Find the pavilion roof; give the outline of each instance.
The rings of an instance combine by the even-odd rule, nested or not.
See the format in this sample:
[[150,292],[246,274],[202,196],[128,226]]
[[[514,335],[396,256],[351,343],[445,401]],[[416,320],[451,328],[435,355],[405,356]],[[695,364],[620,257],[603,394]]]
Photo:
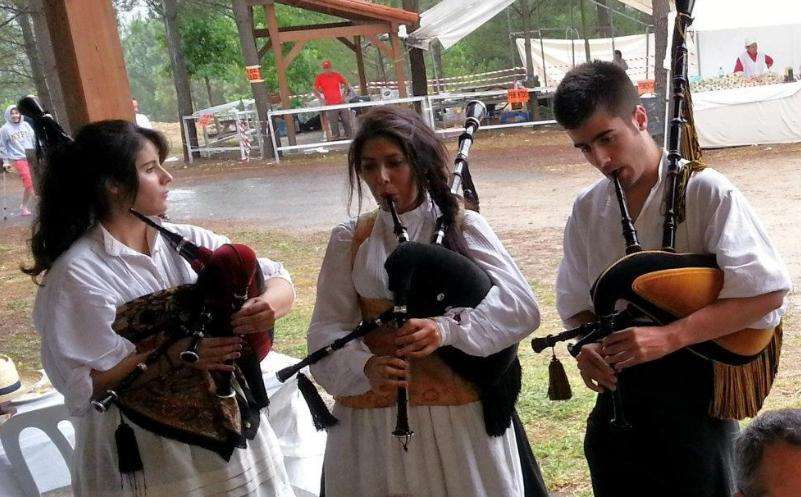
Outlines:
[[410,25],[419,22],[419,14],[401,9],[378,4],[363,0],[276,0],[279,3],[355,21],[378,21]]

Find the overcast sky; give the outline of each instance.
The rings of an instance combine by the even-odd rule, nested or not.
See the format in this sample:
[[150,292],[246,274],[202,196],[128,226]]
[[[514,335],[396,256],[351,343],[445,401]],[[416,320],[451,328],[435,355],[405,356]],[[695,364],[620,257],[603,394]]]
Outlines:
[[145,16],[147,13],[147,8],[142,1],[137,1],[138,5],[127,11],[124,11],[120,9],[117,9],[118,16],[121,24],[126,25],[132,20],[138,17]]

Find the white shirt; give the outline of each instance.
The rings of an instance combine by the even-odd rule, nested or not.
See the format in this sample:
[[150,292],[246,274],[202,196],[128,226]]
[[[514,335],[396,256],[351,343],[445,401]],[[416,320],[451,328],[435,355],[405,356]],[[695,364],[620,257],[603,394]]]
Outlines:
[[765,56],[762,52],[758,52],[756,56],[756,61],[752,60],[747,51],[743,51],[738,58],[743,68],[743,72],[746,77],[758,76],[764,73],[768,70],[767,62]]
[[[73,417],[84,415],[89,408],[92,391],[91,370],[107,371],[136,350],[134,345],[114,332],[111,327],[115,319],[117,306],[147,294],[195,281],[196,275],[189,265],[169,244],[162,236],[150,230],[151,256],[134,251],[116,239],[100,224],[72,245],[55,263],[46,275],[36,297],[33,316],[34,325],[42,338],[42,360],[44,368],[56,389],[64,395],[67,408]],[[180,234],[197,245],[213,249],[230,242],[227,238],[194,226],[163,223],[165,227]],[[265,278],[279,277],[291,282],[289,275],[281,264],[267,259],[259,259]]]
[[145,114],[137,113],[135,115],[135,122],[138,127],[149,129],[153,129],[152,123],[148,117]]
[[[475,309],[452,309],[445,316],[435,318],[443,338],[443,345],[451,345],[471,355],[487,356],[520,341],[539,326],[540,317],[536,299],[530,287],[509,254],[483,217],[473,211],[466,211],[462,228],[470,257],[486,271],[494,286]],[[357,294],[367,298],[393,299],[387,287],[388,276],[383,267],[387,257],[398,245],[390,214],[382,210],[377,217],[372,233],[359,248],[351,271],[351,249],[356,220],[351,220],[333,228],[318,280],[317,297],[308,334],[309,351],[318,350],[352,330],[361,320]],[[361,340],[356,340],[311,367],[315,379],[333,396],[358,395],[371,389],[363,370],[364,364],[373,355]],[[415,209],[399,216],[408,230],[411,241],[429,242],[439,211],[432,201],[427,200]]]
[[[722,175],[713,169],[708,168],[693,175],[689,182],[686,195],[686,220],[678,226],[676,237],[676,252],[716,254],[717,263],[724,274],[724,284],[718,298],[739,298],[752,297],[780,290],[787,292],[792,288],[788,272],[758,219],[742,193]],[[621,216],[612,183],[605,177],[579,194],[565,228],[564,243],[564,257],[559,267],[556,285],[558,313],[564,321],[580,312],[593,309],[589,289],[599,275],[613,263],[625,255],[625,243],[622,235]],[[659,249],[662,241],[666,160],[663,154],[658,180],[651,190],[635,223],[641,246],[646,249]],[[749,326],[762,329],[777,326],[786,308],[786,304]]]

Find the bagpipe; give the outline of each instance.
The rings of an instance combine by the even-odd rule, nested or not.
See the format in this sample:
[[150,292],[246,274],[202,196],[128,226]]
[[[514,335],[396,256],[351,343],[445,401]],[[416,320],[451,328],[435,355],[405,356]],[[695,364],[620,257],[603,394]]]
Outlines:
[[[383,264],[388,275],[388,287],[393,295],[393,306],[375,319],[361,322],[352,332],[308,356],[299,363],[276,373],[280,381],[284,381],[304,367],[317,362],[345,345],[349,341],[363,337],[368,333],[386,324],[399,328],[407,319],[443,316],[449,308],[476,307],[486,296],[493,284],[486,272],[466,256],[443,246],[447,230],[459,228],[447,225],[442,215],[436,221],[431,244],[411,241],[397,214],[392,198],[382,199],[391,214],[398,245]],[[510,426],[514,404],[520,389],[520,368],[516,344],[487,357],[471,356],[451,346],[440,347],[435,353],[457,374],[476,385],[483,408],[487,434],[499,436]],[[450,187],[451,194],[456,196],[463,185],[464,200],[474,206],[478,206],[478,197],[470,177],[468,158],[474,135],[486,110],[480,101],[472,101],[467,105],[465,128],[459,139],[459,149],[454,162]],[[413,433],[408,424],[406,389],[400,387],[397,397],[397,421],[393,435],[399,438],[405,447]]]
[[[181,324],[168,330],[167,336],[147,357],[142,363],[120,382],[117,388],[108,390],[103,398],[92,401],[92,406],[99,412],[106,412],[112,403],[120,398],[119,392],[133,385],[148,367],[160,360],[172,345],[184,338],[190,338],[187,348],[180,353],[180,359],[188,365],[196,363],[200,358],[198,350],[204,337],[225,337],[234,336],[229,319],[248,299],[263,294],[265,289],[263,275],[254,250],[242,244],[225,244],[214,250],[196,245],[179,234],[171,231],[131,208],[130,213],[158,231],[181,257],[188,262],[198,276],[192,290],[193,298],[187,303],[194,318],[187,322],[192,325]],[[246,344],[239,359],[232,362],[241,371],[256,405],[260,408],[269,404],[259,364],[272,348],[274,334],[271,330],[244,335]],[[227,398],[235,396],[234,373],[214,373],[215,393],[218,397]],[[149,338],[140,334],[137,341]],[[154,329],[154,334],[162,331]]]
[[[643,250],[639,244],[636,231],[628,211],[625,195],[617,177],[611,177],[621,213],[626,255],[612,265],[597,278],[590,290],[594,313],[598,320],[559,334],[532,340],[532,348],[538,353],[558,342],[578,338],[577,342],[568,346],[571,355],[577,356],[585,344],[599,341],[610,334],[631,326],[648,325],[665,325],[682,318],[716,301],[723,286],[723,271],[717,266],[715,254],[675,253],[676,229],[684,215],[684,193],[692,174],[703,168],[692,116],[692,106],[687,75],[687,53],[685,33],[692,21],[691,14],[695,0],[680,0],[676,2],[678,14],[674,28],[672,54],[672,90],[670,127],[668,132],[666,185],[662,248],[658,250]],[[702,357],[714,362],[714,396],[710,408],[710,415],[722,419],[740,419],[756,415],[770,389],[777,370],[781,344],[781,328],[763,330],[745,329],[717,339],[689,346],[689,350]],[[613,392],[612,424],[624,428],[628,426],[623,412],[620,388]],[[628,305],[623,311],[616,310],[616,304],[622,300]],[[562,398],[569,398],[569,389],[561,389]]]
[[[185,340],[188,346],[180,353],[180,360],[188,366],[200,360],[199,349],[205,337],[225,337],[234,335],[230,320],[248,299],[262,294],[266,288],[261,268],[253,250],[242,244],[225,244],[214,250],[197,245],[131,208],[130,213],[157,231],[197,274],[196,282],[145,295],[119,306],[111,329],[136,345],[138,351],[150,351],[140,363],[114,387],[91,401],[92,407],[102,414],[115,404],[122,413],[142,427],[160,435],[213,450],[227,460],[236,447],[246,447],[246,440],[254,438],[259,426],[259,411],[269,403],[259,363],[269,353],[273,343],[273,329],[245,335],[240,357],[230,363],[234,372],[206,372],[191,368],[176,368],[169,356],[170,349]],[[34,97],[26,97],[18,104],[22,113],[33,119],[42,156],[50,158],[56,150],[69,145],[72,141],[50,114],[46,113]],[[121,423],[116,434],[120,469],[125,474],[142,468],[134,435],[121,417]],[[145,381],[140,381],[146,371],[163,360],[171,366],[170,374],[162,373]]]

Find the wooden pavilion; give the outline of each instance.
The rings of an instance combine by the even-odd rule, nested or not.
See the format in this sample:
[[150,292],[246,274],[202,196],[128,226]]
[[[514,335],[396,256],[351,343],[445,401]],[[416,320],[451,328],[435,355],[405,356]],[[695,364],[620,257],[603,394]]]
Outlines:
[[[253,27],[254,39],[266,38],[266,42],[258,51],[260,59],[272,48],[278,73],[279,92],[282,108],[290,109],[290,94],[286,74],[288,68],[309,41],[323,39],[337,39],[356,54],[361,93],[367,95],[367,86],[361,40],[367,39],[391,61],[395,71],[400,97],[406,97],[405,50],[398,35],[399,25],[415,25],[420,21],[417,13],[360,0],[245,0],[250,10],[250,19],[254,19],[252,9],[261,6],[265,11],[266,28]],[[276,14],[275,3],[287,5],[344,19],[344,21],[312,25],[280,27]],[[295,131],[291,121],[291,116],[287,116],[287,134],[290,144],[295,145]],[[385,34],[389,36],[388,44],[378,37]]]
[[[112,118],[134,120],[130,88],[117,29],[116,16],[111,0],[44,0],[46,18],[51,37],[65,102],[67,123],[73,131],[88,122]],[[419,14],[362,0],[244,0],[252,18],[253,8],[260,6],[265,10],[267,27],[253,26],[253,39],[266,38],[266,43],[257,50],[260,59],[272,48],[277,66],[281,103],[284,108],[290,107],[286,70],[309,41],[328,38],[337,39],[354,52],[356,56],[362,94],[367,92],[361,41],[367,39],[393,62],[400,95],[406,97],[405,52],[398,34],[399,25],[415,25],[419,20]],[[279,26],[275,10],[276,2],[341,18],[342,22],[303,26]],[[290,142],[295,143],[294,126],[287,126]],[[389,44],[378,37],[388,34]]]

